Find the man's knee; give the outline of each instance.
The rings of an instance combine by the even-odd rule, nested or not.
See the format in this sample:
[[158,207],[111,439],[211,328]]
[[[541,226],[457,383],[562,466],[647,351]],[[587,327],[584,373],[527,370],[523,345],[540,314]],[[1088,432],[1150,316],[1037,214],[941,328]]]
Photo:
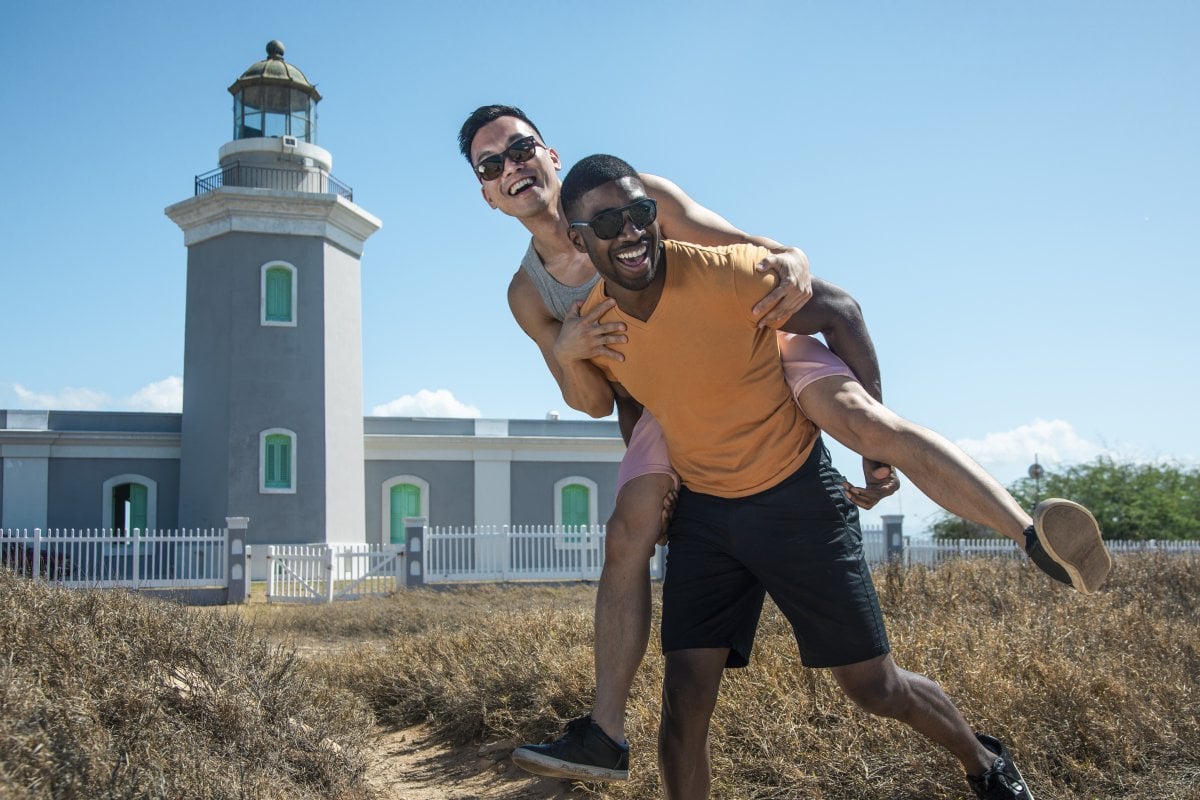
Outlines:
[[662,532],[664,499],[671,484],[669,477],[654,475],[636,479],[619,492],[614,510],[606,526],[605,559],[639,559],[647,561],[653,555],[655,544]]
[[605,561],[613,560],[622,561],[635,558],[647,562],[654,552],[655,543],[658,537],[661,524],[661,517],[641,519],[615,514],[607,523],[605,531]]
[[895,448],[897,444],[913,434],[915,427],[869,395],[857,381],[844,380],[840,384],[818,381],[801,393],[801,409],[820,427],[844,445],[868,457],[877,458]]

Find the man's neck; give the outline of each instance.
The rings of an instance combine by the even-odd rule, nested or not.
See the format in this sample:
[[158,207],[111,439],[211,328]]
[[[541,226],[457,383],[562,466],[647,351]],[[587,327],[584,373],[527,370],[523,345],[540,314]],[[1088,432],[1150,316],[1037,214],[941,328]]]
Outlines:
[[560,207],[554,206],[535,216],[521,219],[522,223],[532,235],[534,247],[545,263],[573,257],[576,252],[567,234],[567,226]]
[[548,209],[538,215],[519,219],[532,235],[534,248],[548,274],[557,281],[568,286],[579,286],[592,279],[596,272],[586,254],[578,253],[567,234],[566,217],[557,205],[553,210]]

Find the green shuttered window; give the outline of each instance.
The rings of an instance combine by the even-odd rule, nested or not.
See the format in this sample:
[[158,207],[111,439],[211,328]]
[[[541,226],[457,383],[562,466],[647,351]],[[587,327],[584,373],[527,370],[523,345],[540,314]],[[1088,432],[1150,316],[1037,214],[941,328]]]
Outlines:
[[406,517],[421,517],[421,488],[413,484],[403,483],[392,487],[390,491],[390,544],[404,544],[406,540],[404,521]]
[[590,524],[589,503],[589,488],[581,484],[569,484],[561,488],[561,524],[568,526],[585,526]]
[[290,490],[294,488],[293,479],[293,457],[294,437],[286,433],[270,433],[264,437],[263,450],[263,466],[262,471],[264,488],[272,490]]
[[276,266],[267,268],[264,281],[264,322],[289,323],[294,322],[293,307],[293,270],[283,266]]

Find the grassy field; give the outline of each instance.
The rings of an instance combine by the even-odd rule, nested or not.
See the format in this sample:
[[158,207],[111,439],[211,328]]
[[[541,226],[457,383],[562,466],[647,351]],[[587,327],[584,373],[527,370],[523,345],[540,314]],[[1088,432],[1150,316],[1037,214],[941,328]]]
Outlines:
[[[449,741],[465,743],[508,738],[539,741],[587,707],[591,692],[591,619],[594,586],[496,586],[408,591],[386,599],[321,606],[188,610],[122,593],[65,592],[0,575],[0,797],[367,798],[365,749],[373,720],[383,725],[427,724]],[[959,561],[937,569],[884,567],[875,574],[898,663],[940,681],[976,727],[1010,741],[1026,776],[1040,798],[1200,799],[1200,560],[1186,557],[1122,556],[1102,595],[1086,597],[1060,588],[1014,562]],[[712,726],[716,798],[821,798],[825,800],[946,800],[967,796],[957,763],[899,724],[872,718],[846,703],[826,673],[800,670],[789,629],[769,603],[750,668],[728,673]],[[580,793],[622,800],[659,797],[654,748],[662,659],[653,640],[629,709],[634,776],[627,784],[580,786]]]

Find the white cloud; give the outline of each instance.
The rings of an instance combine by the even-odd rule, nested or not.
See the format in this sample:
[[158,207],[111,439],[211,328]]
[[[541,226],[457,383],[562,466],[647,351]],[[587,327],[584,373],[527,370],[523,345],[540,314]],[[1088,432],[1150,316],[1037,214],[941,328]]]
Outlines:
[[955,443],[1005,483],[1023,474],[1035,458],[1044,465],[1071,464],[1090,461],[1107,452],[1108,448],[1088,440],[1076,433],[1070,423],[1063,420],[1037,420],[1008,431],[990,433],[979,439],[962,438]]
[[34,392],[19,384],[13,384],[13,391],[19,399],[23,407],[32,410],[99,410],[110,404],[110,398],[105,393],[92,389],[69,387],[53,394]]
[[156,412],[180,412],[182,407],[182,378],[171,376],[165,379],[147,385],[128,396],[115,400],[105,392],[99,390],[79,387],[68,387],[56,392],[35,392],[20,384],[12,384],[11,388],[21,407],[33,410],[81,410],[85,411],[124,410]]
[[412,395],[405,395],[382,405],[378,405],[372,408],[371,415],[376,416],[433,417],[451,417],[480,418],[481,414],[480,409],[457,400],[449,390],[442,389],[434,391],[423,389]]
[[179,376],[170,376],[167,378],[144,386],[128,398],[122,405],[132,410],[138,411],[161,412],[172,412],[177,413],[182,410],[183,382]]

